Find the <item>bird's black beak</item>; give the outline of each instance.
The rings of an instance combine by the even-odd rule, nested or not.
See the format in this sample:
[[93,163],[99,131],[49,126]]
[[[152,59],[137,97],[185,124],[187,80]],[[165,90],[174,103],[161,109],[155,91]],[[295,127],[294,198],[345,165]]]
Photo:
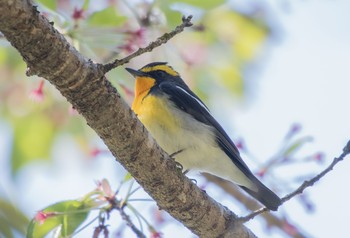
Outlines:
[[147,76],[147,73],[137,70],[136,70],[129,68],[125,68],[129,73],[135,77],[138,77]]

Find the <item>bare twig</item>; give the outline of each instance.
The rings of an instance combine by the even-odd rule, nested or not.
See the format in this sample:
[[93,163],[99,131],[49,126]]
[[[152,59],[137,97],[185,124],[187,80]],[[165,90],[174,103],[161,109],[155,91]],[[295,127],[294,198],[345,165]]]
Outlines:
[[120,213],[121,217],[131,229],[135,234],[138,238],[146,238],[142,231],[139,230],[136,226],[131,220],[129,216],[125,213],[124,209],[126,206],[126,204],[124,200],[121,201],[115,198],[117,197],[114,196],[112,197],[106,197],[106,198],[110,205],[110,208],[106,211],[109,217],[110,212],[115,209],[116,210]]
[[285,202],[289,200],[293,197],[297,195],[302,193],[307,187],[313,186],[313,184],[320,180],[320,179],[333,169],[336,164],[344,159],[350,152],[350,141],[348,141],[347,145],[343,148],[343,152],[338,158],[334,158],[333,162],[324,170],[313,178],[309,180],[303,182],[303,183],[298,189],[282,198],[282,202]]
[[239,218],[240,221],[243,222],[243,223],[248,221],[252,219],[256,216],[262,213],[269,211],[269,209],[265,207],[263,207],[251,213],[246,216]]
[[[344,148],[342,153],[338,158],[334,158],[334,159],[330,165],[325,169],[314,177],[312,179],[304,181],[302,185],[297,188],[296,190],[282,198],[282,204],[286,202],[295,196],[302,193],[305,189],[312,186],[329,172],[333,169],[336,164],[344,159],[350,152],[350,142],[349,140],[347,144]],[[238,219],[242,222],[246,222],[252,219],[256,216],[270,210],[265,207],[264,207],[257,210],[246,216],[240,218]]]
[[[244,193],[238,186],[233,186],[232,183],[210,174],[204,173],[205,178],[209,181],[214,183],[226,192],[239,201],[241,201],[244,206],[248,209],[252,211],[258,210],[261,206],[259,202],[258,202],[253,198]],[[284,233],[289,237],[294,238],[304,238],[309,236],[303,233],[306,233],[300,229],[296,229],[291,233],[288,229],[284,229],[285,221],[284,219],[277,216],[272,213],[266,213],[260,214],[263,219],[264,218],[267,227],[271,228],[275,228]],[[298,227],[291,221],[287,222],[294,227]]]
[[146,238],[146,236],[142,233],[143,232],[139,230],[131,220],[129,216],[125,213],[124,209],[123,209],[125,206],[122,207],[117,209],[119,212],[121,216],[121,217],[126,223],[130,228],[136,235],[139,238]]
[[176,35],[183,31],[185,29],[184,28],[192,26],[192,25],[191,21],[192,17],[191,15],[187,17],[184,16],[182,19],[182,24],[178,26],[172,31],[161,36],[159,38],[152,42],[147,46],[143,48],[139,48],[138,50],[124,58],[120,59],[116,59],[114,62],[103,65],[103,69],[104,73],[106,73],[113,69],[119,66],[129,62],[132,59],[142,54],[147,52],[151,52],[154,48],[158,47],[167,42]]
[[104,238],[108,238],[109,236],[109,232],[107,228],[108,227],[103,224],[101,224],[97,227],[95,227],[93,234],[92,238],[93,237],[94,238],[98,238],[101,233],[103,232],[103,234]]

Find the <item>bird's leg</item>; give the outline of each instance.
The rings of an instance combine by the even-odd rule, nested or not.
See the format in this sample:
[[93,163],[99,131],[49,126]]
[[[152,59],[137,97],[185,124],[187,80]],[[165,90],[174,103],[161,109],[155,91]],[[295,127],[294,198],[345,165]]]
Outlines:
[[[170,155],[169,156],[173,159],[175,160],[176,165],[176,166],[178,170],[178,171],[182,172],[183,175],[186,175],[189,171],[189,169],[186,169],[184,172],[183,169],[183,165],[182,165],[178,162],[177,162],[174,157],[174,156],[184,151],[184,149],[180,149],[182,150],[179,150],[175,152]],[[190,179],[191,181],[192,182],[197,185],[197,181],[194,179]]]
[[179,150],[169,155],[170,157],[174,159],[174,156],[184,151],[184,149],[180,149],[182,150]]
[[176,164],[177,169],[183,173],[184,175],[188,173],[189,171],[187,168],[184,172],[183,169],[183,167],[180,163],[175,160],[174,156],[184,151],[184,149],[180,149],[182,150],[179,150],[169,155],[171,159],[172,157],[173,161],[174,159]]

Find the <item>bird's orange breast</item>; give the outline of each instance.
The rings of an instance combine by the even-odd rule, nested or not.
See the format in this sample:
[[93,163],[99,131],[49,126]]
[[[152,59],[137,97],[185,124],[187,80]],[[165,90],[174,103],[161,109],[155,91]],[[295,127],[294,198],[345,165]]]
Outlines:
[[139,119],[153,135],[156,132],[157,128],[165,128],[169,132],[176,130],[176,127],[179,126],[179,122],[174,116],[172,112],[169,107],[170,107],[168,100],[166,96],[148,94],[150,89],[154,85],[155,81],[154,79],[146,77],[138,77],[136,81],[135,92],[135,97],[132,106],[133,111],[135,112]]
[[135,89],[135,97],[132,106],[133,111],[137,114],[139,114],[141,107],[142,101],[144,98],[149,92],[149,91],[155,83],[155,81],[153,78],[145,77],[138,77],[136,78]]

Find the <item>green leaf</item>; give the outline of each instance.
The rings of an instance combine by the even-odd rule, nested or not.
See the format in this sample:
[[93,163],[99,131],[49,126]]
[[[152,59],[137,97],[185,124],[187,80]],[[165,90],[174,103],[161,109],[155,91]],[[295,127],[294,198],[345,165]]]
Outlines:
[[182,3],[194,6],[200,8],[208,10],[212,10],[211,9],[221,5],[226,2],[224,1],[226,0],[217,0],[213,1],[207,0],[169,0],[169,3],[173,4],[176,3]]
[[127,19],[125,16],[122,16],[118,15],[113,7],[108,7],[101,11],[96,12],[91,15],[88,20],[88,22],[90,25],[97,26],[119,26],[123,24]]
[[17,69],[25,69],[25,65],[19,53],[12,47],[5,47],[4,45],[0,45],[0,65],[2,65],[6,66],[6,68],[13,71]]
[[54,0],[37,0],[37,2],[38,2],[44,6],[51,10],[56,10],[57,6],[56,2],[58,1]]
[[[251,17],[243,15],[237,12],[231,11],[221,8],[220,8],[215,11],[208,12],[203,22],[207,30],[215,34],[215,42],[220,41],[225,44],[227,42],[226,51],[235,57],[235,62],[244,67],[244,65],[254,60],[258,56],[261,51],[266,40],[269,36],[269,32],[267,26]],[[234,50],[231,53],[229,49]],[[220,25],[216,23],[220,21]]]
[[5,47],[0,47],[0,65],[2,65],[6,62],[7,56],[7,51]]
[[177,25],[181,24],[182,14],[181,12],[172,10],[168,8],[164,9],[163,8],[163,13],[165,14],[167,21],[168,26],[172,28],[176,27]]
[[57,217],[53,217],[51,218],[47,218],[43,224],[42,222],[42,224],[33,219],[30,223],[28,227],[27,232],[26,238],[41,238],[45,237],[48,233],[60,225],[61,223],[60,219]]
[[0,237],[12,238],[14,237],[10,226],[9,225],[8,223],[7,225],[7,220],[5,218],[1,217],[0,218]]
[[59,202],[48,207],[41,211],[42,214],[46,214],[47,218],[43,219],[42,221],[38,221],[34,218],[31,222],[28,228],[27,233],[27,238],[39,238],[43,237],[58,226],[61,226],[61,234],[63,237],[67,237],[74,233],[79,226],[85,221],[89,213],[89,207],[84,202],[75,200],[69,200],[67,201]]
[[87,10],[90,2],[90,0],[85,0],[83,5],[82,9]]
[[294,153],[299,149],[306,143],[312,141],[312,138],[308,136],[306,137],[304,137],[297,140],[288,147],[286,149],[284,153],[282,154],[286,157],[287,157],[293,153]]
[[72,211],[72,214],[63,216],[62,228],[61,233],[64,237],[68,236],[74,233],[74,232],[86,219],[88,215],[88,212],[84,210],[85,211],[81,211],[86,207],[81,202],[73,201],[70,203],[65,204],[66,206],[66,210],[70,212],[71,213]]
[[181,24],[182,14],[180,11],[171,9],[170,6],[170,2],[168,1],[157,1],[158,7],[159,7],[165,16],[166,18],[168,27],[173,28],[180,24]]
[[[9,202],[5,200],[0,198],[0,233],[7,233],[9,230],[12,234],[11,230],[15,230],[23,235],[25,234],[26,228],[28,226],[29,220],[21,211],[12,204]],[[6,238],[9,235],[5,235]]]
[[131,174],[129,173],[127,173],[124,178],[123,181],[124,182],[126,182],[132,179],[133,178]]
[[211,71],[217,80],[219,82],[230,92],[235,95],[239,97],[242,97],[244,92],[244,87],[243,80],[240,69],[238,68],[236,64],[223,64],[221,65],[216,67],[212,67]]
[[15,131],[14,134],[13,159],[12,160],[12,170],[14,173],[18,171],[23,166],[35,160],[42,159],[49,159],[49,154],[55,131],[53,123],[49,118],[42,114],[31,114],[27,116],[20,118],[14,121],[15,125],[14,126]]

